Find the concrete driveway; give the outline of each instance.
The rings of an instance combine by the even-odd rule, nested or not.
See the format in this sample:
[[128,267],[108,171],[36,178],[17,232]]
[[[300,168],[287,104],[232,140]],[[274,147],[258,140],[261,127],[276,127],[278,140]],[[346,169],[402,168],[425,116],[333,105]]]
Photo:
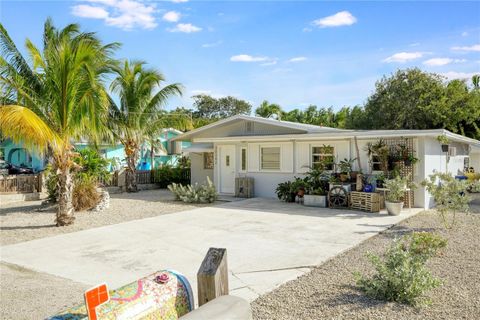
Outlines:
[[196,273],[209,247],[227,247],[231,293],[252,300],[285,282],[296,278],[317,265],[419,211],[420,209],[407,210],[397,217],[383,214],[366,213],[354,211],[311,208],[295,204],[288,204],[272,199],[255,198],[150,218],[128,222],[1,247],[1,260],[34,270],[62,277],[90,285],[106,282],[112,289],[161,269],[172,269],[182,272],[189,278],[196,294]]

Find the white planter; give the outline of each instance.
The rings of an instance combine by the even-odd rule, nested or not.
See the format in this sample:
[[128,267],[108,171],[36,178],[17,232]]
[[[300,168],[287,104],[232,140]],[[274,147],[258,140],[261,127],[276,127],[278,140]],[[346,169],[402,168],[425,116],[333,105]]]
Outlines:
[[385,206],[389,215],[396,215],[394,216],[400,215],[401,212],[403,208],[403,202],[391,202],[385,201]]
[[326,196],[324,195],[304,195],[304,204],[305,206],[320,207],[326,207]]

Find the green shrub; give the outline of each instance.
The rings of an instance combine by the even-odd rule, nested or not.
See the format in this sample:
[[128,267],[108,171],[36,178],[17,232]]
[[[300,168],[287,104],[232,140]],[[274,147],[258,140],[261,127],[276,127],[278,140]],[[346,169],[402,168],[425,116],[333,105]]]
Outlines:
[[429,302],[424,296],[426,292],[440,285],[440,280],[432,276],[426,265],[427,260],[437,254],[438,250],[446,246],[446,240],[435,234],[424,232],[404,236],[399,240],[395,241],[387,251],[382,258],[373,254],[368,255],[369,259],[375,268],[376,274],[372,277],[365,277],[358,273],[355,274],[359,288],[366,293],[369,297],[380,300],[393,301],[412,305],[416,305]]
[[154,178],[154,182],[160,186],[161,188],[165,188],[172,183],[186,185],[190,184],[189,171],[190,170],[188,167],[178,166],[175,167],[167,165],[163,165],[163,166],[156,168],[152,171]]
[[[428,180],[424,180],[422,184],[433,197],[435,201],[435,207],[436,211],[440,216],[445,227],[449,228],[454,226],[456,221],[456,212],[469,212],[469,206],[468,206],[470,199],[467,195],[468,183],[464,180],[455,179],[450,173],[436,173],[429,176]],[[451,222],[450,224],[447,217],[452,214]]]
[[173,183],[167,187],[168,189],[175,194],[176,200],[180,200],[187,203],[211,203],[215,201],[218,197],[215,186],[214,186],[209,177],[207,177],[207,185],[200,185],[196,184],[192,186],[193,185],[184,185]]
[[80,170],[75,173],[75,180],[82,179],[92,179],[97,182],[102,181],[108,181],[111,177],[109,170],[110,161],[104,158],[99,154],[97,150],[90,148],[86,148],[78,151],[78,155],[74,158],[74,162],[80,167]]

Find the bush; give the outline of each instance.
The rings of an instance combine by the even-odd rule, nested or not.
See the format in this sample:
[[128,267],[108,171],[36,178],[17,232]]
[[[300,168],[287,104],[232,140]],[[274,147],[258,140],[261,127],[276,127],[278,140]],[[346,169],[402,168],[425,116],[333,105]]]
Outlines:
[[190,168],[180,166],[174,167],[167,165],[162,166],[154,169],[152,172],[154,178],[154,182],[160,186],[161,188],[165,188],[172,183],[186,185],[190,184],[189,172]]
[[72,200],[75,211],[81,211],[91,209],[99,203],[100,199],[100,195],[97,191],[97,185],[95,179],[77,179],[75,183],[73,191],[73,196]]
[[[470,200],[466,193],[469,184],[463,180],[458,180],[448,173],[436,173],[429,176],[429,179],[422,182],[422,186],[426,187],[427,191],[432,195],[435,201],[435,205],[436,212],[438,212],[446,228],[452,227],[455,225],[456,217],[456,213],[460,211],[467,212],[470,210],[468,205]],[[448,215],[452,215],[451,223],[448,222]]]
[[436,255],[440,249],[446,246],[446,240],[436,234],[425,232],[421,232],[405,236],[400,239],[395,241],[382,258],[376,255],[368,254],[369,259],[375,268],[376,273],[373,277],[369,278],[356,273],[357,284],[366,295],[372,298],[381,300],[392,301],[414,305],[421,304],[429,301],[423,297],[426,292],[440,285],[440,280],[432,276],[430,272],[425,265],[428,259]]
[[218,197],[215,186],[214,186],[209,177],[207,177],[207,185],[200,185],[196,184],[192,186],[193,185],[184,185],[173,183],[167,188],[174,193],[176,197],[176,200],[180,200],[187,203],[211,203],[215,201]]

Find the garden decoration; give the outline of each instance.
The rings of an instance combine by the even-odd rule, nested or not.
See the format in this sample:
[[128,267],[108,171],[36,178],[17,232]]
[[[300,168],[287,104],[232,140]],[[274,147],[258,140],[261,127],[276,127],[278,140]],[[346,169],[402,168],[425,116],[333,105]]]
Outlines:
[[188,280],[181,274],[171,270],[163,270],[126,285],[116,290],[106,291],[106,286],[102,286],[93,289],[100,289],[97,295],[100,301],[106,301],[109,292],[110,300],[93,308],[96,309],[96,317],[89,317],[88,313],[92,311],[91,304],[88,312],[86,305],[81,305],[68,309],[61,313],[48,319],[49,320],[78,320],[95,319],[104,320],[127,319],[177,319],[186,314],[194,309],[193,294]]
[[334,208],[348,207],[348,194],[347,190],[343,187],[339,186],[335,186],[330,190],[328,195],[329,207]]

